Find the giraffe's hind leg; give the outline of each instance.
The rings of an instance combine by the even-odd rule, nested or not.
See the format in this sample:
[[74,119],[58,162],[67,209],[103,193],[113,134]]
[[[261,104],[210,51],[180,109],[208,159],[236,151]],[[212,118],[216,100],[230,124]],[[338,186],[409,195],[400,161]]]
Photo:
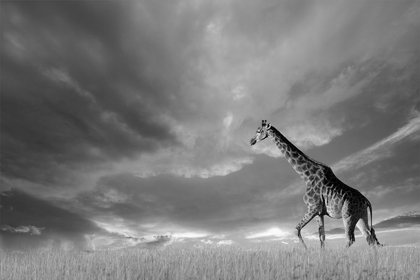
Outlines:
[[366,239],[366,240],[370,246],[377,245],[381,245],[377,239],[374,229],[369,230],[367,212],[366,212],[357,223],[356,225]]
[[355,238],[354,233],[355,227],[359,219],[360,218],[355,216],[351,216],[346,218],[343,217],[343,222],[345,230],[345,233],[347,241],[346,246],[349,247],[355,242]]
[[382,246],[384,245],[382,244],[380,244],[376,236],[375,231],[372,226],[371,230],[371,234],[372,240],[373,245]]

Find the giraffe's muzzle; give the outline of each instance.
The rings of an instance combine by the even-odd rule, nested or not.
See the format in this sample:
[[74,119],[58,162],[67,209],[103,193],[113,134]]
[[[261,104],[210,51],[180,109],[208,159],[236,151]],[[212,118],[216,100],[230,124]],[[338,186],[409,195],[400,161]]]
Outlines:
[[252,138],[250,141],[250,146],[254,146],[252,145],[256,144],[256,142],[257,142],[255,138]]

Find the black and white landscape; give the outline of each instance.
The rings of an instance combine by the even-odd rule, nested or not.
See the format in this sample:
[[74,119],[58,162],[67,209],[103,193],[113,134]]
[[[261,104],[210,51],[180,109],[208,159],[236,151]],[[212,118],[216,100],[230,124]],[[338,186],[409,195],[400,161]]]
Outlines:
[[[238,1],[1,1],[1,202],[0,236],[2,249],[55,248],[93,250],[158,246],[177,243],[207,246],[247,245],[268,242],[294,247],[294,229],[307,211],[302,199],[306,186],[274,144],[268,140],[251,147],[248,142],[265,118],[307,155],[330,166],[338,178],[367,197],[373,206],[373,223],[380,241],[388,245],[419,244],[420,177],[419,36],[419,1]],[[343,221],[325,217],[327,244],[344,246]],[[317,225],[314,220],[301,231],[306,241],[318,246]],[[356,246],[368,246],[357,230]]]

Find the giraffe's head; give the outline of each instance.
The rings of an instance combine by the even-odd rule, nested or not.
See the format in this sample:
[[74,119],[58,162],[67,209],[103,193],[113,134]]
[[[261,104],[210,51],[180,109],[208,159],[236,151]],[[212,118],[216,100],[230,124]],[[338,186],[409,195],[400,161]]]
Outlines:
[[258,142],[263,140],[269,136],[268,131],[271,127],[271,124],[267,123],[267,120],[262,120],[262,124],[260,128],[259,126],[258,128],[255,135],[250,141],[250,145],[252,146]]

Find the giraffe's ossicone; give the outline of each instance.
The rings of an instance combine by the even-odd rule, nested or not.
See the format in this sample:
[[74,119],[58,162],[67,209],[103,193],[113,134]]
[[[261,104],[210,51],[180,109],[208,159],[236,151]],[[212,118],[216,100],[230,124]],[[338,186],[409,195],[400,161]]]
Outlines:
[[[306,183],[306,189],[303,199],[307,207],[307,212],[303,218],[296,227],[295,233],[305,248],[306,246],[301,235],[301,229],[315,217],[317,218],[321,245],[323,248],[325,239],[324,220],[324,215],[337,219],[342,218],[343,220],[348,247],[355,241],[354,232],[356,225],[366,239],[369,245],[380,245],[375,234],[372,224],[372,207],[368,199],[357,190],[348,186],[337,178],[330,167],[309,157],[297,148],[276,129],[263,119],[261,127],[258,127],[255,135],[250,142],[251,146],[267,138],[271,138],[294,169]],[[371,226],[369,228],[368,217],[368,208],[370,213]]]

